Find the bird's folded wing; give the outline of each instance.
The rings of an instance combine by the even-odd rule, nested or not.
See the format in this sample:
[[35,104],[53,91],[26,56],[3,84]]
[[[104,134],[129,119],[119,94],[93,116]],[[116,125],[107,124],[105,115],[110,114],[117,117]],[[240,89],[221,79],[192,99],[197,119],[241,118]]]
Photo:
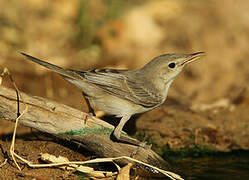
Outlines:
[[163,98],[150,87],[146,86],[145,85],[145,81],[139,81],[136,77],[136,81],[135,79],[130,77],[123,73],[126,70],[124,70],[123,70],[101,69],[103,70],[81,71],[75,71],[79,74],[86,80],[90,83],[91,83],[101,88],[108,93],[113,95],[133,102],[133,103],[141,105],[145,107],[154,107],[162,103]]

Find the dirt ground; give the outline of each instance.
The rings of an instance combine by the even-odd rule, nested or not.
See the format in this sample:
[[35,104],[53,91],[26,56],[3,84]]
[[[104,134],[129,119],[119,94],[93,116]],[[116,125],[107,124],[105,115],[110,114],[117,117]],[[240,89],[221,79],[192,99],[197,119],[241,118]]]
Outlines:
[[[26,127],[20,127],[18,131],[23,133],[18,133],[15,145],[17,153],[27,160],[28,160],[36,164],[45,163],[40,160],[40,153],[47,153],[55,155],[57,157],[60,155],[68,158],[73,161],[80,161],[87,160],[86,157],[90,157],[88,153],[85,153],[78,147],[69,143],[57,141],[51,138],[42,135],[36,132],[31,132],[31,129]],[[78,177],[72,172],[62,170],[58,168],[30,168],[28,167],[20,161],[18,161],[22,171],[19,171],[16,167],[13,161],[9,160],[9,150],[11,143],[12,133],[8,133],[1,136],[1,155],[0,159],[1,163],[7,158],[8,160],[6,164],[2,167],[0,171],[0,175],[1,179],[38,179],[42,180],[51,179],[75,179]],[[1,123],[1,127],[3,125],[9,126],[8,124]]]
[[[46,70],[25,60],[18,52],[22,51],[63,67],[84,70],[94,68],[110,67],[115,68],[139,68],[154,57],[164,53],[190,53],[204,50],[208,55],[203,59],[190,65],[180,74],[171,87],[168,99],[164,105],[154,110],[143,114],[127,125],[129,129],[137,129],[131,133],[138,136],[145,134],[145,139],[150,140],[158,153],[162,153],[162,149],[166,148],[176,150],[198,146],[220,151],[229,151],[238,149],[249,150],[249,92],[248,85],[249,77],[248,52],[249,32],[249,2],[245,1],[172,1],[142,1],[138,0],[132,1],[112,0],[109,4],[99,0],[87,1],[65,1],[43,1],[0,1],[0,70],[6,66],[11,72],[20,90],[29,94],[46,97],[81,110],[87,110],[80,91],[57,75]],[[16,150],[24,157],[33,162],[39,163],[39,153],[46,152],[56,155],[64,155],[71,160],[83,160],[91,158],[92,154],[84,151],[76,146],[59,140],[55,140],[27,127],[19,126],[17,133]],[[6,165],[0,168],[0,178],[8,179],[76,179],[75,175],[56,168],[31,169],[22,164],[23,172],[18,172],[10,158]],[[0,164],[8,156],[14,124],[0,118]],[[11,87],[9,80],[5,78],[2,85]]]

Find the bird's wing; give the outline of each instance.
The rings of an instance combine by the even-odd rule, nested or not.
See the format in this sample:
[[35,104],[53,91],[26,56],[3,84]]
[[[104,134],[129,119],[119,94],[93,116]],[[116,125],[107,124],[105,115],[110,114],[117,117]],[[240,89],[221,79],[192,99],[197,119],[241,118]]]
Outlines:
[[158,92],[154,90],[152,86],[145,85],[145,81],[144,80],[140,80],[137,78],[133,78],[131,76],[127,75],[126,70],[103,69],[100,70],[96,69],[95,70],[87,71],[74,71],[76,72],[82,76],[85,80],[101,88],[105,91],[111,94],[124,99],[134,102],[134,103],[139,104],[145,107],[154,107],[162,103],[163,99]]

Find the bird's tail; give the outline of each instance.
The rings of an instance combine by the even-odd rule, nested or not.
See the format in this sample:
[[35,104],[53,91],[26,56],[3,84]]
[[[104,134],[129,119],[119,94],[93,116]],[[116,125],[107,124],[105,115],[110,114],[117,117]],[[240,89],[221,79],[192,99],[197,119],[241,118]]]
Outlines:
[[47,69],[51,69],[50,70],[55,72],[61,75],[65,78],[75,79],[79,79],[80,78],[81,80],[81,76],[78,75],[78,74],[71,70],[64,69],[60,67],[44,61],[39,59],[26,54],[21,52],[21,54],[27,58],[27,59],[32,61],[47,68]]

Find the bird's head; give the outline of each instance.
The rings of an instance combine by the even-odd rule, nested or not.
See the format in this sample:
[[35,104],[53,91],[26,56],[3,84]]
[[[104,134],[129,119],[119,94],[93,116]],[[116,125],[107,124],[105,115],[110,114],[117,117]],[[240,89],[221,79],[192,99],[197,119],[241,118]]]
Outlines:
[[182,70],[185,65],[198,59],[205,55],[205,53],[203,52],[196,52],[198,53],[188,54],[164,54],[154,58],[154,59],[144,66],[141,70],[144,71],[145,74],[148,73],[152,76],[154,75],[164,80],[165,83],[172,81]]

